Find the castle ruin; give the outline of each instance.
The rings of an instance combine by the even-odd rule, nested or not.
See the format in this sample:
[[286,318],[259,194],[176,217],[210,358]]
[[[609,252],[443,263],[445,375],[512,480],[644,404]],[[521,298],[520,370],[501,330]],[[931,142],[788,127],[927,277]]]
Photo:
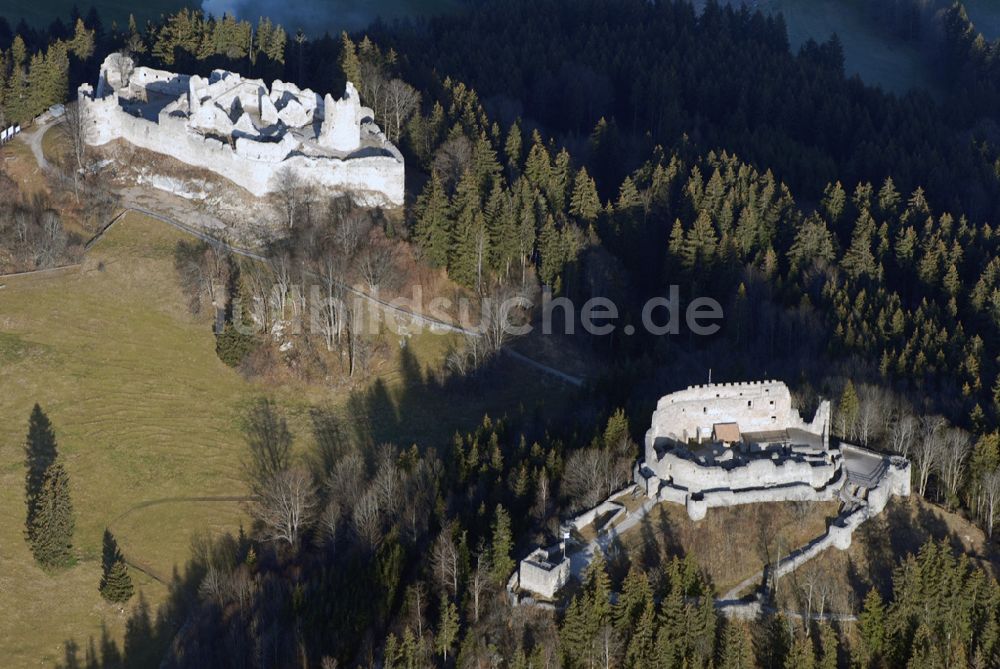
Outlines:
[[[709,508],[782,501],[841,502],[840,513],[822,536],[781,559],[774,567],[775,576],[789,573],[831,546],[843,550],[851,545],[853,532],[869,518],[882,512],[892,496],[910,495],[910,463],[903,457],[885,455],[845,443],[830,444],[831,403],[821,400],[812,421],[805,421],[792,405],[791,392],[783,382],[766,381],[696,385],[660,398],[645,437],[644,452],[634,468],[634,484],[563,524],[563,543],[535,551],[523,561],[508,583],[508,591],[529,593],[551,600],[567,580],[568,572],[578,577],[595,552],[605,550],[617,537],[633,528],[660,502],[683,505],[692,521],[703,520]],[[584,547],[567,552],[567,538],[589,526],[595,527],[598,536]],[[740,614],[745,604],[718,601],[720,608]],[[647,501],[629,513],[627,498],[644,497]]]
[[348,81],[343,99],[336,100],[276,79],[269,89],[261,79],[246,79],[233,72],[215,69],[207,79],[136,66],[129,57],[116,53],[105,58],[96,88],[83,83],[77,92],[85,129],[84,138],[89,145],[103,145],[117,139],[221,175],[260,198],[274,192],[289,182],[307,184],[335,193],[349,194],[357,203],[368,206],[402,206],[404,199],[404,163],[402,155],[375,124],[372,110],[361,105],[357,89]]

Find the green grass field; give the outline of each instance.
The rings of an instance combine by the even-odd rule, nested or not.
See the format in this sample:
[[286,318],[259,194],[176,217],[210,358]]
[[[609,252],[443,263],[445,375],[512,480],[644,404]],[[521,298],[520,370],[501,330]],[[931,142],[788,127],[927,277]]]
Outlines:
[[[51,666],[62,657],[64,641],[73,639],[82,647],[106,625],[113,639],[121,639],[126,613],[104,603],[97,592],[102,531],[110,524],[128,558],[165,577],[186,563],[194,533],[235,531],[245,518],[240,502],[192,500],[188,498],[243,495],[238,465],[244,448],[238,422],[243,410],[257,395],[274,394],[287,413],[300,451],[310,449],[309,408],[326,405],[341,415],[347,428],[365,424],[375,441],[392,440],[404,447],[413,442],[445,444],[455,429],[471,427],[487,412],[493,416],[532,410],[538,401],[559,402],[566,388],[540,378],[525,388],[523,376],[532,372],[513,363],[498,370],[491,385],[477,392],[443,391],[423,380],[426,368],[438,366],[452,339],[428,334],[411,337],[403,355],[396,342],[389,342],[390,359],[379,368],[379,383],[363,402],[348,402],[347,391],[323,385],[265,388],[247,381],[217,360],[209,322],[189,316],[171,262],[180,233],[157,221],[129,213],[90,251],[81,269],[0,279],[0,531],[0,654],[4,667]],[[23,538],[23,448],[29,412],[38,401],[54,423],[60,452],[68,468],[77,520],[75,544],[80,561],[68,570],[50,574],[35,566]],[[166,596],[165,588],[147,576],[132,572],[141,591],[154,606]]]

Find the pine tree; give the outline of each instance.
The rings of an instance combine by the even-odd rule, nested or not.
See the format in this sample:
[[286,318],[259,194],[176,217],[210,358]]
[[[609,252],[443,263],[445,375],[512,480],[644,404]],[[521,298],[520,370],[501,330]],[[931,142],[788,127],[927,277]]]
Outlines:
[[435,640],[435,650],[442,655],[444,662],[447,663],[449,651],[453,648],[459,634],[460,628],[457,608],[453,602],[449,600],[447,596],[442,594],[440,609],[441,618],[439,624]]
[[837,406],[837,420],[839,427],[840,436],[843,438],[848,438],[852,435],[859,411],[859,399],[853,382],[848,378],[843,390]]
[[875,221],[867,211],[862,211],[855,225],[851,243],[841,263],[842,267],[849,276],[854,279],[864,276],[874,279],[878,279],[876,261],[872,251],[872,241],[875,230]]
[[435,267],[446,267],[453,242],[453,223],[451,217],[451,207],[441,179],[436,170],[432,172],[431,178],[417,202],[417,219],[414,231],[415,238],[427,260]]
[[360,66],[360,61],[358,57],[356,47],[346,31],[341,34],[341,51],[338,63],[343,74],[347,81],[353,83],[358,90],[362,89]]
[[93,55],[94,49],[94,31],[86,28],[82,18],[77,18],[75,26],[74,35],[69,45],[69,50],[81,61],[85,61]]
[[585,167],[576,174],[570,202],[569,213],[584,222],[591,223],[597,218],[601,210],[601,204],[594,180],[589,175]]
[[72,561],[72,540],[75,527],[75,523],[69,491],[68,475],[62,465],[57,461],[47,469],[40,494],[37,501],[36,510],[29,532],[32,553],[38,563],[47,567],[68,566]]
[[619,195],[615,206],[618,211],[625,212],[641,205],[642,201],[635,183],[631,177],[626,176],[621,185],[619,191]]
[[815,653],[812,641],[807,634],[800,633],[796,635],[784,665],[785,669],[815,669]]
[[721,648],[718,669],[751,669],[754,665],[754,658],[750,635],[745,625],[738,621],[732,620],[726,623],[721,642]]
[[10,120],[23,123],[29,121],[32,115],[31,108],[31,90],[29,84],[30,63],[25,43],[19,34],[14,39],[10,51],[11,72],[7,81],[7,87],[4,97],[6,112]]
[[686,270],[691,271],[697,268],[701,270],[709,269],[714,262],[718,244],[715,230],[707,211],[702,211],[698,216],[692,229],[688,232],[683,246],[681,255],[682,265]]
[[119,559],[114,563],[112,567],[104,578],[100,591],[102,595],[107,601],[115,603],[123,603],[127,601],[132,597],[134,589],[133,584],[125,563],[123,559]]
[[861,641],[860,648],[861,652],[862,666],[870,667],[876,664],[880,658],[884,657],[887,649],[886,644],[888,637],[886,611],[881,596],[874,588],[869,591],[865,599],[863,608],[858,620],[858,625]]
[[838,640],[836,632],[832,626],[828,623],[821,626],[821,641],[822,653],[819,665],[819,669],[838,669]]
[[520,172],[521,166],[523,146],[523,140],[519,124],[515,121],[508,131],[504,147],[511,183],[513,182],[513,178]]
[[531,184],[537,189],[544,191],[548,186],[551,176],[551,158],[537,130],[532,134],[533,142],[526,159],[524,173]]
[[611,585],[610,578],[607,572],[606,564],[602,551],[595,551],[594,559],[588,567],[584,577],[585,584],[584,586],[587,593],[586,610],[589,629],[595,634],[603,627],[611,623],[612,616],[611,591]]
[[821,204],[829,222],[835,226],[839,221],[844,211],[846,200],[846,194],[840,182],[838,181],[834,184],[828,184],[824,191],[824,195]]
[[561,284],[560,275],[565,264],[566,252],[563,243],[563,238],[555,224],[554,218],[550,214],[546,219],[539,236],[538,249],[541,259],[539,266],[539,276],[543,283],[551,287],[553,294],[561,293]]
[[26,481],[25,499],[27,508],[26,521],[27,536],[30,542],[33,536],[32,532],[46,473],[55,462],[58,456],[55,434],[50,421],[37,402],[31,412],[25,447]]
[[483,277],[483,268],[489,256],[489,238],[476,176],[473,170],[468,170],[462,177],[458,185],[453,204],[456,213],[455,238],[448,262],[448,274],[455,281],[466,286],[480,289]]
[[656,615],[655,606],[651,597],[646,603],[634,627],[626,648],[625,665],[626,669],[644,669],[655,665],[656,641]]
[[110,530],[106,529],[103,538],[102,573],[99,589],[103,597],[110,602],[121,603],[130,599],[133,593],[133,585],[123,556],[115,539]]
[[898,207],[901,200],[901,196],[896,189],[893,181],[891,177],[887,177],[884,182],[878,194],[878,207],[883,216],[888,217],[894,217],[898,212]]
[[806,268],[814,263],[827,264],[833,262],[836,256],[832,235],[821,217],[815,215],[809,217],[797,232],[793,243],[789,251],[790,266],[793,272]]
[[492,567],[493,580],[496,586],[502,588],[514,570],[516,565],[511,556],[513,549],[513,537],[510,516],[503,506],[497,505],[492,531],[492,538],[490,546],[490,560]]

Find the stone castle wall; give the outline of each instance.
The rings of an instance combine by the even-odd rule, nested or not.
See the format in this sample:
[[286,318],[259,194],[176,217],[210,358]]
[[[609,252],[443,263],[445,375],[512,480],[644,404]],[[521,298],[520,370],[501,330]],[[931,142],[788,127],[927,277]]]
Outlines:
[[[229,83],[223,75],[213,74],[214,83],[204,87],[204,80],[143,68],[136,68],[127,87],[130,96],[143,89],[166,95],[180,92],[181,98],[165,106],[154,121],[131,114],[122,107],[116,87],[122,76],[105,62],[97,92],[87,83],[79,88],[79,98],[86,128],[86,141],[92,145],[102,145],[119,138],[141,148],[166,155],[192,166],[213,171],[261,198],[278,189],[286,171],[305,183],[330,191],[349,194],[363,205],[401,206],[404,200],[404,169],[402,156],[373,123],[361,124],[367,110],[357,105],[351,107],[339,106],[337,120],[349,119],[353,128],[341,129],[336,138],[354,145],[355,153],[337,153],[336,149],[311,151],[299,150],[300,140],[289,130],[280,135],[279,141],[259,141],[240,130],[239,123],[229,129],[234,139],[196,132],[191,122],[202,123],[215,115],[223,125],[230,123],[224,111],[216,105],[207,110],[188,92],[190,80],[199,85],[189,87],[200,91]],[[253,84],[267,91],[262,82],[242,80],[236,75],[225,73],[232,81],[229,96],[247,106],[266,106],[253,95]],[[298,120],[308,121],[307,109],[296,100],[285,102],[285,108],[293,110]],[[368,138],[367,146],[358,148],[358,142],[341,138],[352,133]],[[279,83],[282,87],[274,89],[280,95],[293,86]],[[232,104],[224,92],[218,99]],[[352,108],[355,115],[347,119]]]
[[667,437],[681,442],[711,438],[712,426],[717,423],[737,422],[743,432],[762,432],[791,428],[822,434],[822,424],[829,421],[829,404],[824,402],[812,423],[806,423],[792,406],[790,391],[784,383],[773,381],[712,384],[694,386],[662,397],[653,415],[650,433],[654,438]]

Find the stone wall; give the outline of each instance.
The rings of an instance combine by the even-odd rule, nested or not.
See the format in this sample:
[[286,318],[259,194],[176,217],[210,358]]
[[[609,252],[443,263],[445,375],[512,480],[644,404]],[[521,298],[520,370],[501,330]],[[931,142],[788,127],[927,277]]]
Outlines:
[[714,423],[737,422],[743,432],[759,432],[792,428],[823,434],[823,421],[830,419],[828,406],[819,410],[813,423],[806,423],[792,406],[790,391],[784,383],[776,381],[696,385],[660,398],[651,421],[650,436],[654,439],[664,437],[683,442],[710,438]]
[[666,452],[656,461],[646,463],[661,480],[672,481],[674,485],[696,492],[719,489],[763,488],[798,483],[804,483],[818,489],[823,487],[836,476],[840,466],[839,458],[805,457],[784,456],[774,459],[753,459],[743,464],[729,468],[722,465],[704,465],[671,452]]
[[[358,105],[356,92],[338,119],[350,112],[356,133],[366,145],[353,153],[337,153],[299,150],[300,139],[282,125],[277,126],[277,136],[258,139],[246,135],[257,129],[252,125],[242,130],[217,103],[233,105],[256,112],[266,88],[259,80],[241,80],[237,74],[215,71],[208,85],[201,79],[141,68],[134,71],[128,88],[160,84],[179,91],[180,97],[160,110],[156,121],[134,116],[121,107],[118,93],[113,84],[122,78],[108,58],[102,68],[101,95],[95,93],[92,86],[85,84],[79,88],[79,98],[86,125],[86,141],[92,145],[102,145],[119,138],[144,149],[167,155],[192,166],[210,170],[234,182],[256,196],[265,196],[277,190],[286,172],[321,189],[348,194],[364,205],[401,206],[404,200],[404,169],[402,156],[373,123],[360,124],[366,110]],[[282,99],[286,110],[294,102],[298,107],[285,115],[307,123],[318,106],[313,93],[280,82],[268,98]],[[218,135],[205,135],[195,129],[204,123],[219,125]],[[304,96],[305,104],[282,97],[293,95]],[[217,137],[231,131],[234,140],[222,141]]]
[[550,599],[568,582],[570,574],[570,563],[568,559],[562,557],[562,548],[560,544],[547,549],[539,548],[532,552],[528,557],[521,561],[519,566],[517,586],[522,590],[528,591]]

